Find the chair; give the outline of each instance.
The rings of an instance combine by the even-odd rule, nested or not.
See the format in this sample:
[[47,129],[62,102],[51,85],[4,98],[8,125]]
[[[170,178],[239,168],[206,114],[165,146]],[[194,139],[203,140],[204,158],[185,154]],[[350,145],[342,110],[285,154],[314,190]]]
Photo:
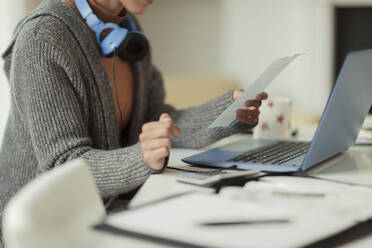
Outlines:
[[67,163],[64,165],[47,172],[38,177],[27,185],[18,193],[12,198],[4,212],[3,221],[3,236],[7,248],[34,248],[99,247],[99,235],[95,235],[91,227],[100,222],[105,216],[105,210],[90,171],[85,161],[79,159]]

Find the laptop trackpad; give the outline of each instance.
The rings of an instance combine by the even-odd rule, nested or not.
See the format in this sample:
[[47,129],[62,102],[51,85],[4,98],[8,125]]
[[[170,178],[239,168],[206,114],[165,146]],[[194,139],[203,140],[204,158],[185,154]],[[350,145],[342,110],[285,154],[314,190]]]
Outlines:
[[247,139],[240,141],[236,142],[220,147],[209,150],[183,159],[181,159],[185,162],[195,164],[212,164],[209,162],[224,162],[250,150],[254,149],[276,142],[272,140],[259,140]]

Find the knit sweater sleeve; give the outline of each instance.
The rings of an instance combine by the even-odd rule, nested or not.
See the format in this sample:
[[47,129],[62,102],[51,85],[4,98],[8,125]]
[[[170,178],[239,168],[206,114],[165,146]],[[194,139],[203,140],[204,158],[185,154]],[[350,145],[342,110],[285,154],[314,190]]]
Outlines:
[[150,109],[148,113],[150,122],[151,121],[157,120],[162,113],[169,113],[175,122],[181,128],[181,135],[175,138],[172,143],[173,147],[198,148],[208,145],[220,139],[242,131],[247,130],[253,127],[236,120],[226,128],[208,128],[211,123],[231,104],[233,103],[233,91],[230,91],[219,97],[199,106],[181,110],[177,110],[165,103],[165,92],[161,74],[153,65],[151,68],[151,76],[149,103],[150,101]]
[[42,172],[62,164],[71,159],[82,158],[87,161],[94,176],[97,185],[102,197],[111,197],[131,190],[144,183],[151,172],[143,159],[139,143],[126,148],[111,150],[104,150],[93,148],[93,142],[89,132],[89,124],[84,117],[83,105],[75,91],[71,79],[67,76],[65,68],[72,61],[65,53],[42,39],[31,38],[14,52],[13,77],[11,88],[12,93],[16,100],[18,111],[22,119],[24,128],[29,135],[32,142],[33,149],[38,162],[38,171]]

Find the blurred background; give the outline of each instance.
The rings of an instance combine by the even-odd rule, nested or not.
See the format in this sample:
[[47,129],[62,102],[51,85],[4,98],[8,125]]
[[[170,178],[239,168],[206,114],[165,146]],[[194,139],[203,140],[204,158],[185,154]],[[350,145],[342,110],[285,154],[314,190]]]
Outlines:
[[[181,108],[199,104],[228,90],[238,87],[244,88],[254,81],[274,59],[299,53],[307,54],[294,61],[275,81],[267,91],[272,96],[287,96],[293,101],[293,122],[314,122],[318,121],[343,60],[347,51],[372,48],[372,0],[155,0],[144,15],[139,17],[142,26],[151,43],[154,63],[164,74],[167,92],[167,101]],[[19,20],[39,4],[40,0],[1,0],[0,13],[1,36],[0,51],[4,51],[11,36],[12,31]],[[0,84],[0,140],[5,125],[9,104],[9,95],[7,83],[3,71],[1,71]]]

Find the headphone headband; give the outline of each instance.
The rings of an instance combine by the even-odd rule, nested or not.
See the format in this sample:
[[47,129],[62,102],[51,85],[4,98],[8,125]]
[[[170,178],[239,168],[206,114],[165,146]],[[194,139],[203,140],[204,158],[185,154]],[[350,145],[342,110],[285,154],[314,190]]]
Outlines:
[[87,0],[75,0],[76,5],[78,10],[81,15],[86,21],[87,25],[93,30],[95,31],[97,28],[99,26],[104,23],[94,14],[92,9],[88,3]]
[[[135,25],[128,15],[121,24],[129,27],[127,28],[122,27],[114,23],[105,23],[95,15],[87,0],[75,0],[76,6],[81,16],[85,19],[88,26],[95,32],[97,41],[103,53],[106,57],[110,57],[117,51],[120,58],[131,61],[137,61],[143,58],[149,52],[149,47],[147,39],[141,32],[137,31]],[[101,42],[101,33],[106,29],[111,29],[111,30]]]

